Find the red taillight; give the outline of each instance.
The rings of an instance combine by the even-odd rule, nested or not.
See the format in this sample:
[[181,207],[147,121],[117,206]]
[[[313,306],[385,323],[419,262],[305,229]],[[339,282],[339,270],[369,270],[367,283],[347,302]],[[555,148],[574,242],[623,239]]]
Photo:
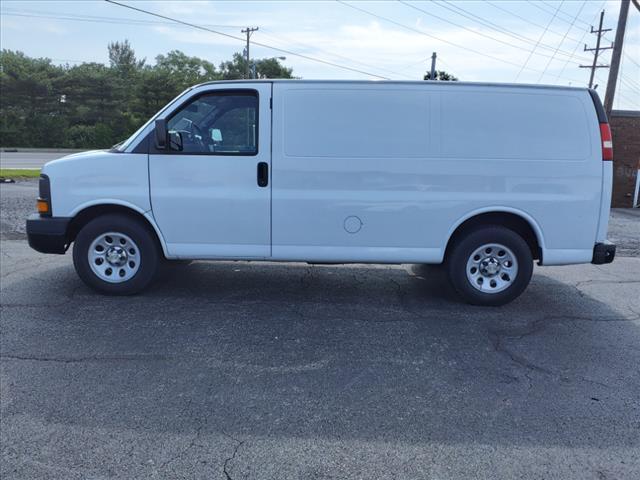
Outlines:
[[613,152],[612,137],[610,127],[608,123],[600,123],[600,128],[602,147],[602,155],[604,161],[609,161],[613,160]]

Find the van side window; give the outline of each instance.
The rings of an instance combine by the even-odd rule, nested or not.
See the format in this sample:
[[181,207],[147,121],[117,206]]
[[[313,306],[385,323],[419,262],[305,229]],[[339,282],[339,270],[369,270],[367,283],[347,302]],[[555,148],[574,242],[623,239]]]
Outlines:
[[203,94],[184,105],[167,120],[168,131],[179,133],[182,140],[182,149],[179,151],[173,150],[177,154],[245,155],[255,155],[258,151],[258,99],[257,92],[248,90],[219,91]]

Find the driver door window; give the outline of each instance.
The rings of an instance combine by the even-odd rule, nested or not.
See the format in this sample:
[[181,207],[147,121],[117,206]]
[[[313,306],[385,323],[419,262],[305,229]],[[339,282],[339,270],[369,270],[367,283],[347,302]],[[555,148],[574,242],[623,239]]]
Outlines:
[[172,139],[176,133],[180,135],[181,141],[181,147],[172,142],[172,153],[187,154],[232,155],[256,155],[258,151],[258,100],[257,93],[253,91],[232,91],[222,92],[218,91],[201,95],[184,105],[168,119],[167,126]]

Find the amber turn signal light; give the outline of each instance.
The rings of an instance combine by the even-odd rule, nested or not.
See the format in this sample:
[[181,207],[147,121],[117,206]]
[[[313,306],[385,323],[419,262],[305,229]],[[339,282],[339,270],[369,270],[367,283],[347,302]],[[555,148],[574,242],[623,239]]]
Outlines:
[[49,214],[50,212],[49,204],[47,200],[39,198],[37,201],[37,209],[38,213],[43,214]]

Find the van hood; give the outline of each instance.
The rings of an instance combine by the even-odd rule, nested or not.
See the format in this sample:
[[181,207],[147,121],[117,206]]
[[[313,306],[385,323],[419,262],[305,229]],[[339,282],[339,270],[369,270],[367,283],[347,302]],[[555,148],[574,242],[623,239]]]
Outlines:
[[42,169],[42,173],[47,174],[51,169],[55,169],[57,165],[66,164],[72,162],[78,162],[91,161],[103,157],[115,154],[105,150],[92,150],[90,151],[73,153],[46,163]]

